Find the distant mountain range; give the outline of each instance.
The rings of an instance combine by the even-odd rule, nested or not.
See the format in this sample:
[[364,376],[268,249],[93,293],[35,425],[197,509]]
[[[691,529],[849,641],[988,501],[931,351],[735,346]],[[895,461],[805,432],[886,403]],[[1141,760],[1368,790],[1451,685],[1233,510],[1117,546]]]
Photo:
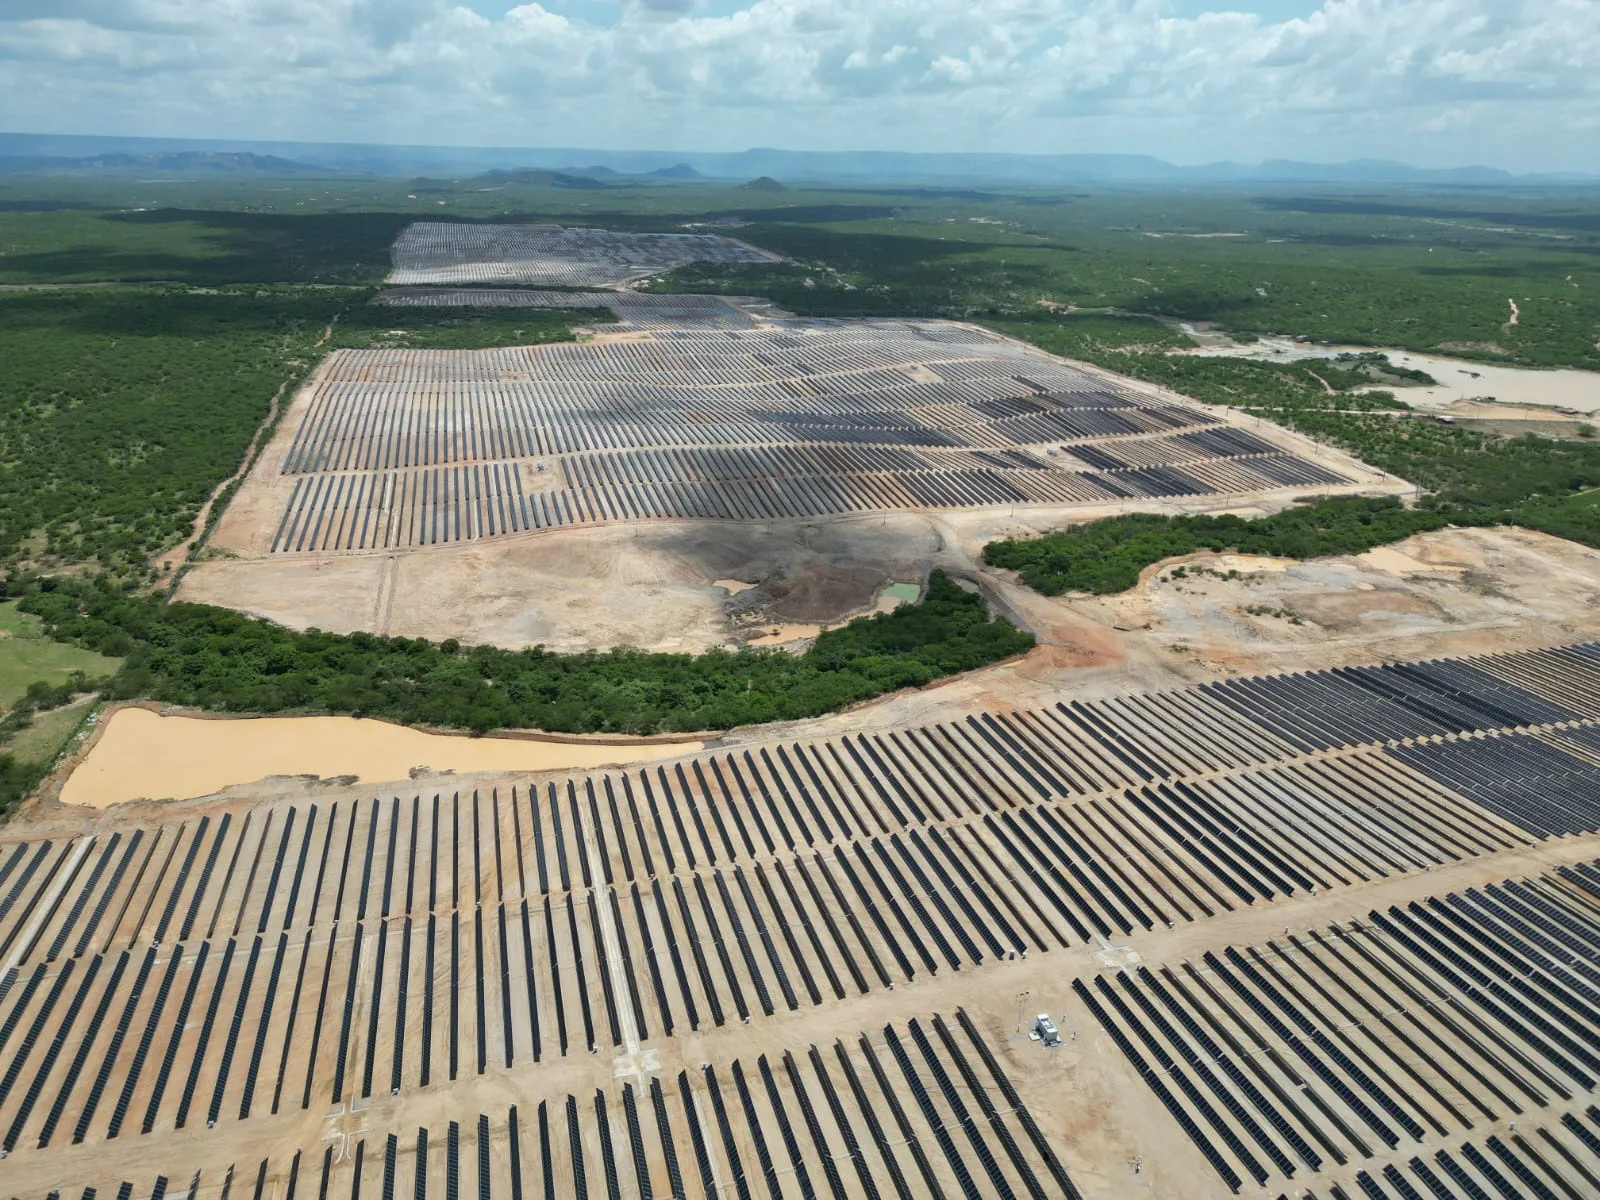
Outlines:
[[756,149],[725,153],[403,146],[340,144],[239,142],[0,133],[0,171],[145,171],[289,175],[327,174],[453,178],[502,173],[508,181],[546,176],[557,186],[594,187],[636,178],[735,181],[764,177],[790,182],[1139,186],[1156,185],[1378,184],[1480,186],[1596,182],[1600,177],[1581,173],[1518,175],[1492,167],[1422,168],[1374,159],[1325,165],[1276,159],[1250,165],[1230,162],[1183,166],[1145,155],[1064,154],[1048,155],[842,151],[832,152]]
[[[156,171],[180,173],[244,173],[286,175],[327,174],[328,169],[271,155],[236,151],[205,151],[190,150],[134,153],[110,152],[78,157],[0,153],[0,171]],[[0,135],[0,147],[4,147],[8,135]]]

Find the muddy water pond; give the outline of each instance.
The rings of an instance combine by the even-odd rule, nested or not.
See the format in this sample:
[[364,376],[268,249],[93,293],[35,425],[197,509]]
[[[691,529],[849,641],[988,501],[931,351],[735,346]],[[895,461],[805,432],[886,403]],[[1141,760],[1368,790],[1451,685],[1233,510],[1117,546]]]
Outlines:
[[139,708],[123,708],[112,714],[86,757],[64,782],[61,803],[100,807],[135,799],[188,798],[208,795],[230,785],[254,782],[275,775],[357,776],[364,783],[408,780],[413,768],[452,772],[579,770],[673,757],[702,748],[699,741],[629,745],[562,742],[436,734],[354,717],[276,717],[229,720],[162,715]]

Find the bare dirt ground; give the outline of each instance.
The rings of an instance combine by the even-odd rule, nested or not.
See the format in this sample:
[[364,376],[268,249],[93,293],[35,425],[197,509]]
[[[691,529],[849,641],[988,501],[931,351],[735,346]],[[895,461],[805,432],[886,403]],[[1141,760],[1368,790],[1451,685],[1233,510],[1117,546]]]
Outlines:
[[[886,729],[914,721],[955,719],[984,708],[1006,710],[1138,690],[1156,690],[1250,673],[1318,669],[1532,648],[1600,638],[1600,551],[1520,528],[1430,533],[1360,556],[1302,562],[1199,554],[1151,567],[1137,588],[1113,597],[1045,597],[991,573],[981,579],[990,601],[1034,630],[1041,644],[1024,657],[843,712],[791,725],[787,730],[803,737],[856,729]],[[1182,564],[1187,578],[1170,578]]]
[[1420,657],[1432,653],[1462,654],[1529,640],[1543,644],[1594,637],[1600,628],[1600,552],[1545,535],[1517,529],[1470,529],[1426,534],[1358,556],[1298,562],[1203,555],[1147,570],[1139,587],[1114,598],[1066,602],[1089,619],[1126,627],[1125,641],[1173,656],[1184,679]]
[[[219,560],[193,569],[180,588],[180,598],[234,607],[299,628],[310,626],[341,632],[362,629],[388,634],[570,651],[628,645],[657,650],[695,651],[742,640],[746,631],[796,621],[834,621],[871,608],[876,592],[888,582],[915,580],[940,561],[940,539],[925,519],[912,514],[890,514],[803,525],[717,522],[653,522],[571,529],[390,555],[331,555]],[[719,582],[730,578],[758,586],[736,596]]]

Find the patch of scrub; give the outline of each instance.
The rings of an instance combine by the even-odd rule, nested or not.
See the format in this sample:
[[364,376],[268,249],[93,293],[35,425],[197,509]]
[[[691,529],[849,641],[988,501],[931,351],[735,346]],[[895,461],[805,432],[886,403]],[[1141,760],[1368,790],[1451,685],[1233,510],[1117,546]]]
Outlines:
[[44,634],[39,618],[19,611],[15,601],[0,602],[0,708],[9,708],[21,698],[30,684],[41,681],[54,686],[66,682],[73,672],[80,671],[92,678],[114,673],[121,664],[120,660],[51,640]]
[[63,804],[100,807],[140,798],[194,798],[275,775],[355,776],[365,783],[407,780],[415,767],[454,772],[580,770],[673,757],[702,749],[701,741],[631,745],[553,742],[491,737],[476,738],[429,733],[383,722],[349,717],[284,717],[219,720],[160,715],[138,707],[115,711],[83,762],[68,777],[59,796]]

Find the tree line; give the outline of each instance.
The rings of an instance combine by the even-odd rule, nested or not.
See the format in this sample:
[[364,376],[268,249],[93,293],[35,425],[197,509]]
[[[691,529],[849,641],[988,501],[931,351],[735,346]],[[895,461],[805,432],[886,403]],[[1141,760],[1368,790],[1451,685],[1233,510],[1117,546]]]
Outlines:
[[464,729],[479,733],[510,726],[573,733],[651,733],[715,729],[819,715],[901,688],[918,686],[1024,652],[1034,645],[1033,636],[990,614],[982,597],[967,592],[941,570],[931,573],[923,600],[824,631],[804,654],[750,647],[691,655],[623,649],[563,655],[538,647],[517,651],[445,641],[292,630],[220,607],[164,601],[107,578],[13,578],[7,585],[23,610],[39,616],[49,636],[124,660],[102,688],[108,699],[141,697],[214,711],[260,713],[329,712],[389,718],[408,724]]

